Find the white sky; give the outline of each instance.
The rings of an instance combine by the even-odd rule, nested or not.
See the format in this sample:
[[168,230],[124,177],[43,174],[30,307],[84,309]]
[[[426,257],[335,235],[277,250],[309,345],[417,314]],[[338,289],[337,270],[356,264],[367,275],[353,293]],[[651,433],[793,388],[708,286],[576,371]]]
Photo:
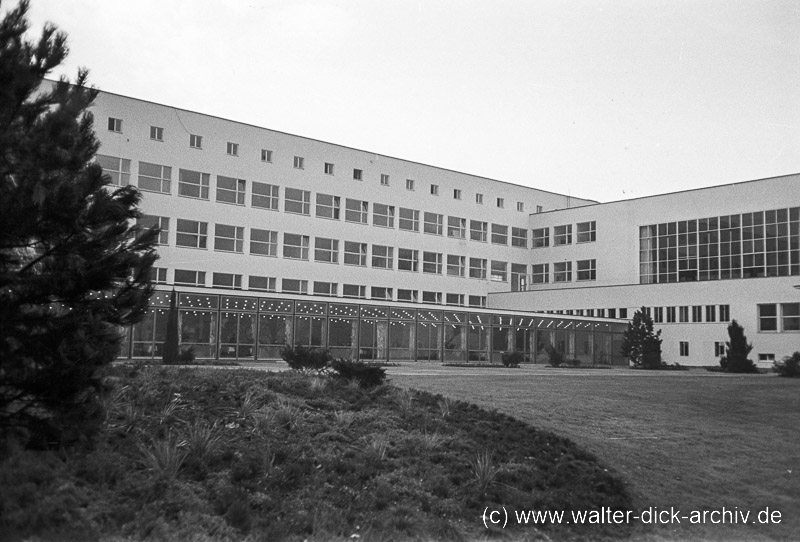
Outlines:
[[[800,172],[800,2],[789,0],[486,0],[482,1],[270,0],[231,1],[191,0],[31,0],[32,35],[38,37],[44,21],[51,21],[68,33],[71,53],[65,65],[53,74],[74,77],[79,65],[90,68],[92,84],[107,91],[409,160],[600,201],[608,201]],[[7,0],[2,11],[17,3]]]

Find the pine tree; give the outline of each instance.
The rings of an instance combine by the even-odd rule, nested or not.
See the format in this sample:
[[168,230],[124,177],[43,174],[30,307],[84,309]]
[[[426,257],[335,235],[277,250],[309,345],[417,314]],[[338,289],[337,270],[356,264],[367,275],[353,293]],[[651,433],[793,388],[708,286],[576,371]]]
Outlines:
[[621,350],[622,355],[628,358],[636,366],[647,368],[658,368],[661,364],[661,341],[660,337],[661,331],[655,332],[652,319],[646,312],[645,306],[636,311],[624,334]]
[[758,371],[753,361],[748,358],[749,355],[753,348],[752,344],[748,343],[744,333],[744,329],[734,318],[727,328],[730,340],[726,342],[726,355],[720,359],[720,364],[725,372],[736,373],[752,373]]
[[67,54],[66,35],[48,23],[37,43],[26,40],[28,1],[22,0],[16,8],[7,12],[0,25],[0,432],[13,430],[31,446],[49,446],[68,442],[93,433],[103,415],[98,403],[102,370],[118,353],[122,329],[142,319],[152,291],[149,275],[155,255],[156,230],[143,230],[135,225],[141,193],[131,185],[111,190],[108,178],[93,160],[99,145],[93,131],[93,117],[88,110],[98,91],[87,87],[88,71],[80,70],[73,86],[64,78],[53,84],[43,78],[64,60]]

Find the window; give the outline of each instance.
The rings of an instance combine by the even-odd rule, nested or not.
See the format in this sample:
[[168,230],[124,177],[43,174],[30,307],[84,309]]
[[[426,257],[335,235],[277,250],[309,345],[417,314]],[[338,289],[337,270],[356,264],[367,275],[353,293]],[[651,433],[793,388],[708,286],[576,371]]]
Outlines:
[[478,258],[469,258],[469,277],[472,278],[482,279],[486,279],[487,269],[487,260]]
[[251,228],[250,241],[250,254],[277,257],[278,237],[278,232],[275,231]]
[[112,132],[121,133],[122,131],[122,119],[110,117],[108,119],[108,130]]
[[167,194],[171,193],[171,167],[143,162],[139,162],[139,168],[138,185],[141,190],[153,191]]
[[282,281],[282,292],[288,293],[303,294],[307,294],[308,290],[308,280],[291,279],[285,278]]
[[418,250],[400,248],[398,251],[398,270],[409,271],[415,272],[418,271]]
[[272,161],[272,150],[265,149],[261,149],[261,161],[264,162],[271,163]]
[[527,248],[527,228],[522,228],[512,227],[512,236],[511,241],[513,247],[523,248]]
[[495,244],[508,245],[508,226],[496,224],[492,224],[491,242]]
[[537,229],[532,229],[532,248],[541,248],[549,246],[549,228],[541,228]]
[[212,276],[212,283],[213,287],[235,289],[242,289],[242,275],[238,274],[220,273],[215,272]]
[[176,246],[207,249],[207,223],[181,219],[177,219],[177,225]]
[[447,293],[445,297],[445,301],[446,305],[454,305],[463,306],[465,305],[464,301],[465,297],[464,294]]
[[401,289],[397,289],[397,301],[411,302],[416,303],[418,300],[418,292],[415,290]]
[[144,215],[138,219],[138,224],[148,229],[155,228],[161,229],[160,231],[157,243],[161,245],[167,245],[169,237],[169,217],[156,216],[150,215]]
[[476,193],[476,203],[482,205],[484,201],[483,201],[484,199],[483,194],[479,193]]
[[452,255],[447,255],[447,275],[450,276],[465,277],[466,260],[466,256]]
[[486,307],[486,296],[482,296],[468,295],[468,305],[471,307]]
[[130,160],[106,155],[96,154],[96,162],[102,167],[103,173],[111,178],[110,182],[114,185],[123,186],[130,184]]
[[354,169],[353,172],[353,179],[356,180],[361,181],[362,179],[362,170],[358,169]]
[[307,215],[310,215],[310,191],[309,191],[286,187],[285,189],[284,202],[284,208],[285,212]]
[[591,281],[596,280],[596,259],[590,259],[588,260],[581,260],[577,261],[577,281]]
[[239,253],[243,253],[243,246],[244,228],[242,227],[219,224],[215,224],[215,242],[214,249],[218,251],[234,252]]
[[720,357],[725,356],[726,352],[726,347],[724,342],[715,341],[714,346],[714,356],[716,357]]
[[705,321],[708,322],[716,322],[716,306],[714,305],[707,305],[706,308],[706,317]]
[[543,207],[540,205],[536,205],[536,213],[541,213],[543,211]]
[[592,242],[596,241],[596,221],[588,221],[590,222],[577,223],[577,243],[581,243]]
[[731,318],[730,317],[730,306],[726,304],[727,305],[720,305],[719,308],[719,317],[721,322],[729,322]]
[[296,234],[284,233],[283,256],[285,258],[291,259],[308,260],[309,240],[309,236]]
[[375,203],[373,209],[373,225],[383,227],[393,228],[394,226],[395,207],[393,206],[383,204]]
[[545,284],[549,283],[549,264],[532,264],[532,271],[531,280],[532,284]]
[[392,288],[382,287],[376,287],[372,286],[371,289],[371,299],[392,300],[393,298],[392,292]]
[[666,315],[666,319],[667,323],[675,323],[676,321],[676,307],[672,306],[668,307],[667,308]]
[[337,296],[338,292],[338,284],[329,282],[322,282],[314,281],[313,292],[316,296],[317,295],[333,297]]
[[190,148],[201,149],[202,149],[202,136],[193,134],[190,134]]
[[516,205],[517,211],[520,212],[524,212],[524,202],[517,202]]
[[496,201],[497,203],[497,207],[500,208],[504,208],[504,198],[502,198],[498,197]]
[[775,354],[773,353],[759,353],[758,356],[758,361],[762,363],[774,363],[775,361]]
[[157,141],[163,141],[163,134],[164,130],[162,127],[150,126],[150,139]]
[[687,306],[680,306],[679,309],[679,322],[681,323],[685,323],[689,322],[689,307]]
[[167,269],[160,267],[151,267],[150,272],[150,280],[155,284],[167,284]]
[[508,265],[507,262],[491,260],[491,273],[490,278],[492,281],[503,282],[507,282],[507,269]]
[[664,319],[664,314],[663,307],[654,307],[654,311],[653,318],[654,323],[663,323]]
[[423,291],[423,303],[438,304],[442,304],[442,297],[440,292]]
[[355,298],[366,299],[366,286],[361,285],[343,284],[343,297]]
[[315,261],[327,263],[338,263],[339,240],[334,239],[315,237]]
[[362,243],[349,241],[345,241],[344,246],[344,263],[347,265],[366,266],[367,262],[367,243]]
[[387,174],[381,174],[380,177],[380,184],[384,186],[389,186],[390,176]]
[[222,176],[217,176],[217,201],[222,202],[231,203],[239,205],[244,205],[245,201],[246,181],[242,179],[238,179]]
[[296,169],[304,169],[304,158],[299,156],[294,156],[293,163],[293,167]]
[[372,267],[376,267],[380,269],[392,269],[394,258],[394,248],[381,245],[372,245]]
[[474,220],[470,220],[470,239],[477,241],[486,242],[487,240],[488,225],[487,222],[478,221]]
[[786,332],[791,331],[793,332],[800,331],[800,303],[781,303],[781,331]]
[[[616,318],[616,312],[617,312],[615,308],[609,308],[608,311],[608,317],[611,318]],[[674,310],[674,307],[673,308]]]
[[414,190],[415,188],[415,181],[411,179],[406,179],[406,189],[409,190]]
[[368,202],[354,199],[346,198],[346,206],[345,221],[366,224],[368,223]]
[[239,146],[238,143],[228,142],[227,141],[226,152],[227,154],[231,156],[238,156],[238,150]]
[[692,306],[692,321],[693,323],[702,322],[702,306]]
[[430,234],[438,235],[442,235],[443,229],[443,215],[435,213],[425,212],[424,215],[424,232]]
[[462,190],[460,189],[454,189],[453,194],[454,199],[459,200],[463,199],[462,198]]
[[628,317],[628,309],[626,308],[620,308],[619,311],[620,315],[619,316],[620,319],[627,319]]
[[436,274],[442,274],[442,254],[438,253],[423,251],[423,264],[422,269],[423,273]]
[[334,164],[332,163],[324,163],[324,173],[328,175],[334,175]]
[[276,278],[272,277],[260,276],[252,276],[252,274],[249,278],[248,288],[251,290],[256,290],[270,292],[277,292]]
[[205,287],[205,272],[189,270],[176,269],[174,275],[174,285]]
[[399,208],[399,229],[404,230],[418,232],[419,230],[419,212],[418,210],[403,208]]
[[209,194],[210,174],[189,170],[179,169],[179,185],[178,193],[180,196],[204,199],[209,200]]
[[327,194],[317,193],[316,196],[316,216],[318,217],[338,220],[340,217],[340,197]]
[[686,341],[680,341],[679,344],[680,356],[683,357],[688,357],[689,355],[689,343]]
[[439,194],[439,185],[435,184],[431,184],[430,187],[430,191],[431,195],[438,196]]
[[556,262],[553,267],[554,277],[554,282],[572,282],[572,262]]
[[553,242],[554,246],[566,245],[572,243],[572,225],[565,225],[561,226],[555,226],[554,231]]
[[466,219],[464,218],[449,216],[448,219],[448,228],[447,233],[448,237],[462,239],[466,238]]
[[279,203],[279,187],[276,185],[267,184],[258,182],[252,182],[252,194],[251,205],[254,207],[277,211]]

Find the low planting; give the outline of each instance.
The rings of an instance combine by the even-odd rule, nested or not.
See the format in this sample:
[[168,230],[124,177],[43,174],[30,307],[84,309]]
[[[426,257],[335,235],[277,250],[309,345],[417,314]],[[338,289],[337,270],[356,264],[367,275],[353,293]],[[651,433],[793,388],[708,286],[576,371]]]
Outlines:
[[[109,400],[105,428],[91,451],[20,451],[7,444],[0,470],[0,530],[7,540],[347,540],[470,540],[489,536],[479,517],[487,506],[509,510],[629,509],[632,501],[622,483],[570,440],[531,427],[511,417],[437,395],[383,385],[365,387],[335,374],[120,366],[113,369],[114,398]],[[625,535],[625,527],[557,525],[511,529],[512,536],[533,539],[601,539]]]
[[788,377],[800,377],[800,351],[796,351],[790,356],[785,357],[782,361],[775,361],[773,369],[779,376]]

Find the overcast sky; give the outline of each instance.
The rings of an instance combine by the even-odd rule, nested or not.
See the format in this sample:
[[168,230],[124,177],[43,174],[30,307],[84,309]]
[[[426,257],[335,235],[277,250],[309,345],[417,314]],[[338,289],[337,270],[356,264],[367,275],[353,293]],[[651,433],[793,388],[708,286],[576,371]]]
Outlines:
[[[551,0],[543,1],[229,0],[32,0],[32,34],[38,36],[43,23],[49,20],[68,33],[71,53],[65,65],[54,74],[74,78],[78,65],[90,68],[92,84],[103,90],[409,160],[600,201],[608,201],[800,172],[800,2],[792,0]],[[17,3],[5,0],[2,11]]]

